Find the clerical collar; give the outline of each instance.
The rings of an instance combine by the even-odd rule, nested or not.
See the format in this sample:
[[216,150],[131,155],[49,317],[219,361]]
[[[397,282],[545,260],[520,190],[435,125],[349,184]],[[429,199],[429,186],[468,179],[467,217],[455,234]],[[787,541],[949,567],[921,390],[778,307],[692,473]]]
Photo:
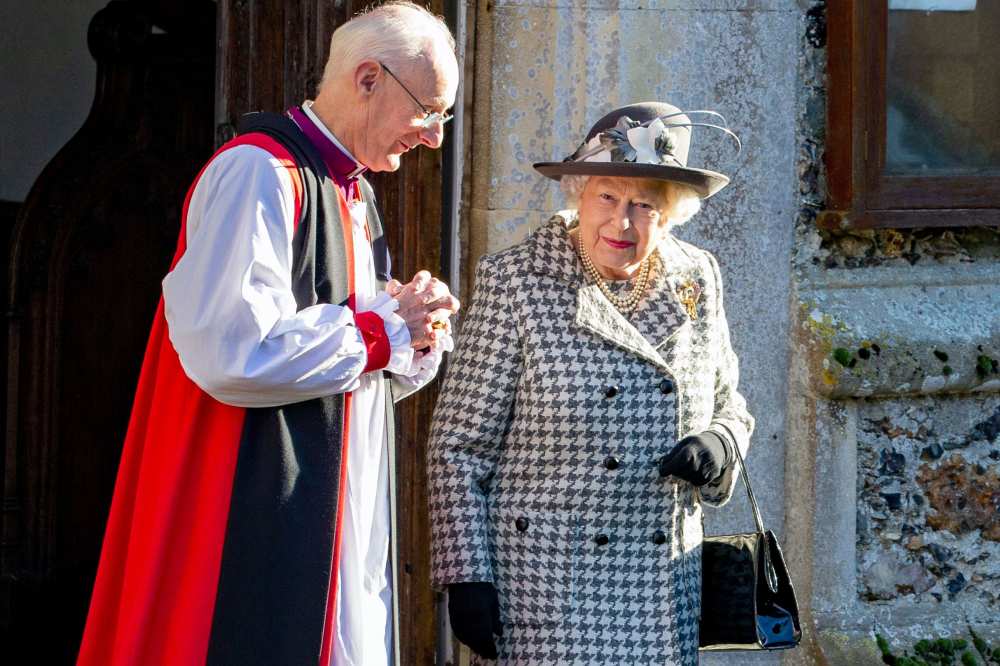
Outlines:
[[367,171],[367,167],[359,162],[354,157],[333,134],[316,115],[311,108],[313,102],[307,101],[300,107],[291,107],[287,113],[319,151],[332,177],[341,185],[346,187],[352,185],[360,175]]

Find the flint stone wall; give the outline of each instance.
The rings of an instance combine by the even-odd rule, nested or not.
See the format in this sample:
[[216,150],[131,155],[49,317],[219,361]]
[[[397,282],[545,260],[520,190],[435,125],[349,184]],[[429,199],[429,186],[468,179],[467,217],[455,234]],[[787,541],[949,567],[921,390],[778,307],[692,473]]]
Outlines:
[[786,462],[786,546],[797,574],[801,599],[806,598],[812,634],[806,648],[787,655],[789,663],[882,664],[872,638],[875,631],[887,637],[898,655],[922,638],[968,637],[969,626],[995,644],[1000,633],[998,598],[1000,489],[998,478],[998,359],[1000,345],[1000,243],[992,228],[818,231],[814,220],[826,196],[822,159],[825,143],[826,70],[822,26],[825,2],[812,2],[805,8],[806,38],[800,41],[797,139],[799,201],[792,261],[791,327],[787,438],[801,445],[788,448]]

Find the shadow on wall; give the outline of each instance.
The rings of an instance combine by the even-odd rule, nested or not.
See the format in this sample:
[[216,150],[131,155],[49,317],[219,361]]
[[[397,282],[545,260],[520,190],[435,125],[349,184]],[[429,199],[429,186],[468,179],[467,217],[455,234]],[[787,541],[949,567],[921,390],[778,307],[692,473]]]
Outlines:
[[12,235],[9,256],[6,429],[0,592],[1,660],[10,663],[72,664],[78,649],[137,376],[148,331],[177,237],[184,192],[213,145],[214,39],[215,4],[189,1],[159,12],[155,3],[142,4],[116,0],[95,15],[89,26],[88,45],[98,65],[96,96],[85,124],[45,167],[21,208]]

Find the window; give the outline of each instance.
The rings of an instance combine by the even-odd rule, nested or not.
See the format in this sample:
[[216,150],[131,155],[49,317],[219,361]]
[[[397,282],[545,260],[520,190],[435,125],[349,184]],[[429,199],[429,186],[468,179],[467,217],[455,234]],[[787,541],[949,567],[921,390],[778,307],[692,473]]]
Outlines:
[[1000,57],[1000,1],[983,0],[833,0],[828,5],[828,124],[826,158],[829,191],[828,210],[819,219],[823,225],[865,227],[914,227],[1000,225],[1000,79],[995,70]]

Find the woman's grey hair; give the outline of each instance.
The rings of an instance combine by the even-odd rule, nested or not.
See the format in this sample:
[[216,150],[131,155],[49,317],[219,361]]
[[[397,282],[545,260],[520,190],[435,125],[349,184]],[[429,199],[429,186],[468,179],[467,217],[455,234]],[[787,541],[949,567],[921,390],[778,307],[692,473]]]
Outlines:
[[[679,225],[685,223],[699,211],[701,206],[701,200],[696,191],[685,185],[667,181],[661,181],[666,202],[663,212],[666,214],[671,225]],[[578,208],[582,194],[591,176],[581,175],[564,175],[560,180],[560,186],[565,196],[567,205],[572,208]]]
[[446,46],[453,54],[455,50],[455,40],[443,19],[420,6],[408,1],[397,0],[374,7],[344,23],[334,32],[331,38],[328,58],[319,88],[343,71],[352,71],[361,61],[370,60],[384,62],[390,66],[401,67],[413,59],[437,46]]

